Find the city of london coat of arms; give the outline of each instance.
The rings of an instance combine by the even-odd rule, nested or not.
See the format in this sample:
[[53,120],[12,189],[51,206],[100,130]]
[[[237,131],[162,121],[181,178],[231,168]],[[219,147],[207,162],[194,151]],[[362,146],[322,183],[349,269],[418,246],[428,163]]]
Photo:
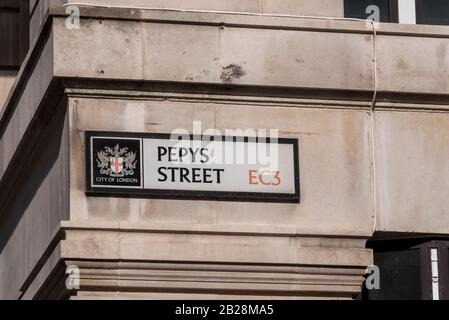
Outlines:
[[136,153],[131,151],[127,148],[120,148],[118,143],[113,149],[107,146],[102,150],[97,152],[97,158],[96,160],[101,174],[107,175],[113,177],[119,177],[130,176],[134,175],[134,170],[137,166]]

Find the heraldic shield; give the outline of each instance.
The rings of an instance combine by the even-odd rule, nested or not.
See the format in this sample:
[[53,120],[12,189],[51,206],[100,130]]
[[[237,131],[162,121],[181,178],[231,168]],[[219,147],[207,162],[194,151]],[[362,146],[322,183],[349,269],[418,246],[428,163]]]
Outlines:
[[141,186],[141,170],[140,165],[141,150],[140,141],[136,139],[116,138],[110,138],[102,137],[100,138],[92,137],[92,159],[92,179],[93,185],[137,186]]

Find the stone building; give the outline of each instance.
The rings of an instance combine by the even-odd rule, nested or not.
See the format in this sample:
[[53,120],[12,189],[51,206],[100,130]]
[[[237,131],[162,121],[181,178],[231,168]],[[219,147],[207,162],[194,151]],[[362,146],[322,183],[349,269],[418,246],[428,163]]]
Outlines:
[[[69,0],[40,0],[20,1],[0,0],[0,12],[0,50],[0,299],[88,299],[92,298],[223,299],[398,299],[449,299],[449,196],[449,26],[449,8],[447,1],[262,0],[84,0],[82,4]],[[163,187],[158,192],[132,188],[119,192],[107,186],[96,189],[90,184],[98,154],[88,137],[169,134],[180,127],[189,130],[198,122],[205,129],[277,129],[280,138],[298,142],[292,158],[288,152],[286,168],[297,162],[299,170],[285,177],[298,184],[292,198],[252,197],[240,197],[238,186],[231,184],[208,194],[207,185],[184,194],[184,188]],[[105,170],[118,176],[129,160],[111,147]],[[372,276],[380,276],[380,289],[362,289],[366,269],[374,264]],[[370,17],[382,23],[363,20]]]

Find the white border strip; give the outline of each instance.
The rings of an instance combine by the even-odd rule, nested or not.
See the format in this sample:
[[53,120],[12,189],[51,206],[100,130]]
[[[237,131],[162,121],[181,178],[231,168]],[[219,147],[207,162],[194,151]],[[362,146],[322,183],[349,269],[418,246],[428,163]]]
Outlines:
[[406,24],[416,24],[416,7],[415,0],[398,0],[399,23]]

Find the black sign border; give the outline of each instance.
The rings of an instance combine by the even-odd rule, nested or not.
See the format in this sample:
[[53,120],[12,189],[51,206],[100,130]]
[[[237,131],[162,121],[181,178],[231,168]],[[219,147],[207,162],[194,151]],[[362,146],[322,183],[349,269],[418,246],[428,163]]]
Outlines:
[[[250,202],[287,203],[300,203],[300,186],[299,163],[299,139],[291,138],[278,138],[275,142],[279,144],[293,144],[294,159],[295,193],[291,194],[267,193],[207,191],[181,190],[152,189],[138,188],[124,188],[116,187],[112,188],[104,187],[93,187],[91,183],[91,137],[106,138],[139,138],[143,139],[148,138],[170,140],[172,134],[164,133],[117,132],[107,131],[85,131],[85,165],[86,189],[85,194],[89,196],[112,197],[164,199],[188,200],[225,201]],[[237,141],[252,142],[257,142],[260,140],[265,143],[270,143],[271,139],[267,138],[228,136],[194,135],[178,135],[192,140],[215,139],[240,139]],[[141,178],[143,184],[144,167],[141,163]],[[143,150],[140,150],[143,159]]]

